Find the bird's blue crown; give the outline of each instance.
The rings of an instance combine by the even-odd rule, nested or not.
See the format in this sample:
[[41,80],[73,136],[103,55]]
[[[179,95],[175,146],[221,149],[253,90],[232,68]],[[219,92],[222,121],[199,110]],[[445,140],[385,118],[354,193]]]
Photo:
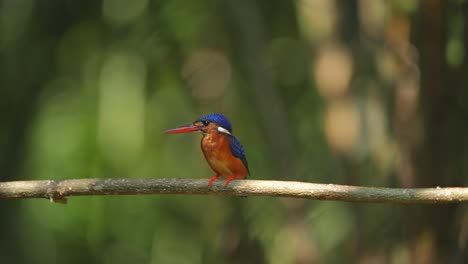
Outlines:
[[232,129],[230,121],[224,115],[216,113],[212,113],[201,117],[196,120],[195,121],[195,122],[200,121],[207,121],[215,123],[222,127],[226,129],[230,132],[232,133]]

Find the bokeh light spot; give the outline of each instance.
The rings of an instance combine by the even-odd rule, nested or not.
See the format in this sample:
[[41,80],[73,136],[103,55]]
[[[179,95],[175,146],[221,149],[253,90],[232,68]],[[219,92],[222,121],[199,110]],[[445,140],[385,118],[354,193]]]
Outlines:
[[314,75],[318,85],[319,93],[326,98],[333,98],[345,94],[348,89],[353,70],[352,58],[349,50],[343,47],[334,46],[330,46],[321,50],[316,61]]
[[357,108],[354,104],[348,101],[344,101],[340,100],[329,105],[325,115],[324,124],[325,135],[330,146],[337,151],[345,153],[349,152],[357,141],[359,135],[360,125],[360,120]]
[[112,53],[104,62],[100,78],[99,119],[99,128],[98,135],[99,143],[105,157],[118,167],[129,164],[137,158],[141,151],[143,146],[145,101],[144,92],[146,77],[146,66],[141,58],[127,53],[122,52],[120,53]]
[[224,92],[231,79],[231,65],[225,55],[216,51],[207,49],[203,49],[197,51],[190,56],[185,63],[181,73],[192,89],[192,95],[196,98],[203,100],[210,100],[218,98],[223,95]]

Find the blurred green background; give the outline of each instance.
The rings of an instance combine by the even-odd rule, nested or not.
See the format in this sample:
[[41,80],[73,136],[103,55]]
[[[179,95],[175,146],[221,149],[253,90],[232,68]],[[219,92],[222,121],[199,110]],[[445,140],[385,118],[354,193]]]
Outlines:
[[[325,183],[396,187],[468,186],[468,158],[468,1],[464,0],[361,0],[357,1],[301,0],[226,0],[222,1],[82,0],[1,0],[0,5],[0,181],[48,179],[140,177],[153,178],[208,178],[212,176],[199,148],[200,134],[168,136],[161,131],[192,121],[203,114],[220,111],[231,119],[235,134],[245,146],[253,179],[295,180]],[[468,205],[410,206],[314,201],[280,198],[157,195],[139,196],[74,197],[65,206],[42,200],[20,200],[0,201],[0,263],[411,263],[468,263]]]

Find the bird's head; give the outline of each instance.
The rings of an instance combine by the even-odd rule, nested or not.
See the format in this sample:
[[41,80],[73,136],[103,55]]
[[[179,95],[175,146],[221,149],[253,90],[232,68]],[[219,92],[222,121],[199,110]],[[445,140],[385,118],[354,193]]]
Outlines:
[[185,133],[197,131],[200,131],[206,134],[212,132],[216,131],[225,134],[232,135],[232,128],[230,122],[224,115],[216,113],[212,113],[201,117],[197,119],[191,124],[182,126],[172,129],[165,131],[165,133],[172,134]]

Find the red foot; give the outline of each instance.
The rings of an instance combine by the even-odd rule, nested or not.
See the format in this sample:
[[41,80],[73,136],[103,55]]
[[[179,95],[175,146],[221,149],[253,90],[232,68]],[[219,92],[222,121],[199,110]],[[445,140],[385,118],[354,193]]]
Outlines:
[[212,188],[210,187],[212,187],[212,183],[220,177],[220,174],[219,173],[215,175],[216,176],[211,177],[208,183],[208,187]]
[[227,187],[230,182],[235,179],[236,179],[237,175],[238,174],[233,174],[232,176],[225,181],[224,187]]

